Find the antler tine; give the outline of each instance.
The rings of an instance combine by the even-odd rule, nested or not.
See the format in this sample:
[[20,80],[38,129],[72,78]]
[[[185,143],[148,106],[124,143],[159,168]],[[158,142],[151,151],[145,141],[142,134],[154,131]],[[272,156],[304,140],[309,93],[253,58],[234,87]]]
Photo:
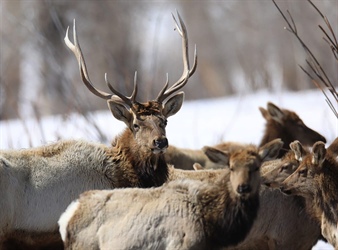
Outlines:
[[126,105],[127,105],[130,107],[132,106],[132,102],[133,104],[136,100],[137,90],[138,92],[137,85],[137,71],[135,71],[134,82],[134,88],[131,96],[129,97],[127,97],[116,90],[111,84],[108,79],[107,74],[106,72],[105,75],[105,81],[107,85],[110,90],[124,101]]
[[94,87],[89,78],[88,73],[85,62],[80,45],[78,41],[76,30],[76,26],[74,18],[73,25],[73,34],[74,44],[70,41],[68,35],[69,27],[67,27],[67,29],[66,34],[64,39],[65,43],[70,50],[74,53],[79,64],[80,73],[82,78],[83,83],[84,83],[91,92],[97,96],[104,99],[111,99],[112,95],[112,94],[107,93],[100,90]]
[[131,102],[130,98],[127,97],[119,92],[112,86],[108,80],[107,75],[107,73],[105,73],[105,81],[109,89],[116,95],[120,98],[121,98],[124,103],[130,107],[132,106],[132,102]]
[[196,44],[195,46],[194,57],[194,61],[192,69],[190,69],[189,62],[188,40],[187,30],[185,25],[177,10],[177,14],[179,21],[180,25],[178,25],[178,23],[174,15],[172,14],[175,23],[176,29],[182,38],[182,42],[183,64],[183,71],[182,75],[177,82],[172,85],[168,90],[167,87],[167,82],[166,84],[160,92],[156,100],[160,102],[162,102],[169,96],[178,90],[184,87],[186,83],[187,83],[190,76],[195,72],[197,65],[197,53]]
[[131,101],[134,102],[136,101],[136,96],[138,91],[137,84],[137,71],[135,71],[134,80],[134,87],[131,97]]
[[166,82],[164,86],[160,92],[157,98],[158,102],[159,100],[159,99],[162,95],[163,97],[163,95],[167,89],[169,81],[168,72],[166,75]]

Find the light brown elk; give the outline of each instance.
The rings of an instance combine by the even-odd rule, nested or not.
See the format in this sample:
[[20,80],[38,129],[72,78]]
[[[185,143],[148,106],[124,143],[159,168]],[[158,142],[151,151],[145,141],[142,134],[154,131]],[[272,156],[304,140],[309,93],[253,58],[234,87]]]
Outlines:
[[[289,150],[288,145],[295,140],[298,140],[305,145],[310,146],[317,141],[327,142],[325,138],[317,132],[308,127],[304,123],[296,113],[290,110],[280,108],[276,105],[268,101],[267,106],[267,110],[261,107],[259,108],[266,121],[264,134],[259,145],[261,146],[272,140],[280,138],[284,143],[283,147],[279,154],[279,158],[283,156]],[[180,148],[173,146],[169,146],[167,153],[165,156],[167,162],[178,168],[192,169],[193,164],[196,162],[205,167],[206,168],[220,168],[220,166],[206,157],[202,150],[196,150]],[[246,146],[248,145],[234,142],[222,142],[222,143],[212,146],[221,150],[230,152]]]
[[282,182],[281,188],[282,192],[289,195],[298,195],[304,197],[306,201],[307,209],[320,224],[322,234],[327,240],[331,244],[337,249],[338,247],[338,181],[338,163],[335,156],[330,151],[326,150],[324,142],[317,142],[313,145],[311,153],[304,154],[304,151],[300,150],[294,150],[295,155],[301,156],[300,165],[296,171]]
[[303,153],[301,154],[305,154],[307,151],[307,149],[300,146],[301,144],[297,140],[291,143],[290,144],[290,149],[280,160],[276,160],[273,164],[270,164],[270,169],[267,169],[267,170],[263,175],[262,181],[266,186],[274,188],[279,188],[281,183],[287,178],[299,167],[301,157],[298,153],[297,155],[293,152],[298,151]]
[[235,244],[244,239],[256,217],[259,201],[258,195],[260,184],[260,166],[264,160],[277,155],[282,143],[278,140],[259,148],[255,147],[230,155],[213,148],[208,148],[208,152],[220,161],[225,166],[229,166],[230,171],[223,170],[223,174],[213,183],[203,182],[189,179],[172,181],[160,187],[151,189],[117,189],[109,191],[90,191],[82,194],[78,200],[73,202],[59,220],[60,230],[66,249],[217,249],[222,246],[227,246]]
[[[281,250],[288,249],[307,250],[314,246],[320,237],[320,228],[316,221],[305,211],[305,203],[303,197],[292,196],[288,197],[284,195],[277,189],[274,190],[262,185],[259,196],[260,201],[260,205],[257,216],[250,231],[244,240],[234,247],[226,247],[225,250],[264,250],[272,249]],[[263,163],[261,169],[262,181],[266,181],[265,175],[276,169],[281,169],[288,165],[291,169],[293,164],[297,167],[299,163],[296,159],[292,151],[280,159],[272,160]],[[209,181],[214,183],[215,177],[206,172],[206,177],[203,181]],[[214,170],[216,175],[220,170]],[[210,171],[210,170],[199,171],[201,172]],[[186,177],[191,179],[191,176]]]
[[155,100],[143,104],[136,101],[137,90],[136,79],[131,97],[124,96],[113,88],[106,78],[107,83],[113,94],[106,93],[95,88],[89,78],[84,58],[78,41],[74,20],[74,44],[68,39],[68,29],[65,39],[66,44],[74,53],[78,61],[81,75],[84,83],[92,93],[106,100],[111,111],[115,118],[125,123],[128,127],[113,141],[111,148],[100,144],[81,141],[61,141],[45,146],[22,150],[0,150],[0,185],[1,189],[0,216],[0,243],[5,249],[11,247],[17,249],[30,247],[37,249],[47,246],[52,247],[62,242],[58,232],[58,219],[67,206],[84,191],[94,189],[109,189],[127,187],[145,187],[161,186],[168,178],[168,168],[163,155],[168,145],[165,129],[168,117],[179,111],[183,102],[184,92],[174,94],[183,87],[194,72],[197,64],[196,49],[194,63],[191,70],[189,64],[187,29],[179,15],[179,25],[174,17],[177,29],[182,38],[182,44],[184,68],[181,78],[169,88],[167,82]]

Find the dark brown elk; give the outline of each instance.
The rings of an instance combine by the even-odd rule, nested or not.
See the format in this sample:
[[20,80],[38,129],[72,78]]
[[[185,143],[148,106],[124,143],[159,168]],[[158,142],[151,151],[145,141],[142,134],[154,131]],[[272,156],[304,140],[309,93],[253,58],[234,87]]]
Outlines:
[[132,95],[127,97],[115,90],[106,78],[107,83],[113,94],[106,93],[95,88],[89,78],[84,58],[78,41],[74,20],[74,44],[68,39],[68,29],[65,39],[66,44],[74,53],[78,61],[82,80],[91,92],[107,101],[109,107],[115,118],[125,123],[127,127],[114,141],[111,147],[97,143],[73,140],[56,142],[52,144],[30,149],[20,150],[0,150],[0,185],[1,189],[0,216],[0,250],[2,242],[6,245],[2,248],[26,249],[31,248],[35,249],[50,248],[62,242],[59,235],[57,222],[61,214],[72,201],[85,191],[95,189],[109,189],[131,187],[140,187],[144,188],[162,185],[168,179],[168,168],[163,154],[168,146],[166,131],[167,118],[180,110],[185,93],[177,91],[184,87],[190,77],[196,69],[196,48],[194,64],[191,70],[189,64],[187,29],[179,15],[179,24],[175,21],[177,30],[182,38],[183,62],[184,67],[182,77],[168,89],[168,80],[155,100],[144,103],[137,102],[136,98],[137,92],[136,78]]
[[260,143],[261,146],[272,140],[277,138],[281,138],[284,143],[283,148],[280,152],[279,157],[283,156],[289,149],[289,144],[296,140],[300,141],[303,145],[312,146],[314,142],[321,141],[326,142],[326,139],[321,135],[304,124],[304,123],[297,114],[293,111],[285,109],[282,109],[270,102],[267,103],[267,109],[260,107],[261,112],[266,121],[265,130],[264,135]]
[[[282,109],[269,101],[267,104],[267,109],[260,107],[259,109],[266,121],[264,134],[259,145],[261,146],[272,140],[279,138],[284,142],[283,148],[281,149],[278,158],[282,157],[289,149],[289,144],[295,140],[298,140],[305,145],[312,146],[317,141],[327,142],[325,138],[317,132],[308,127],[304,123],[296,113],[290,110]],[[196,150],[180,148],[173,146],[169,146],[167,153],[165,156],[167,162],[175,166],[176,168],[191,169],[195,162],[206,168],[219,168],[222,167],[206,157],[202,150]],[[249,144],[244,144],[233,142],[224,142],[212,146],[220,150],[230,152],[247,146]]]
[[304,197],[306,201],[307,209],[318,222],[321,226],[321,230],[322,234],[327,240],[331,244],[337,249],[338,247],[338,181],[338,162],[335,156],[330,151],[326,150],[324,142],[316,142],[312,148],[312,152],[304,154],[304,150],[294,150],[295,155],[301,156],[300,165],[295,172],[282,182],[281,187],[282,192],[289,195],[296,195]]
[[104,190],[95,190],[84,193],[68,207],[59,220],[60,230],[66,249],[184,249],[218,249],[223,246],[233,245],[243,240],[250,229],[255,218],[259,206],[260,166],[267,158],[276,157],[281,146],[280,140],[276,140],[260,148],[254,147],[229,155],[214,148],[206,149],[210,154],[225,166],[229,166],[230,171],[224,169],[222,174],[212,183],[188,179],[181,179],[169,182],[161,187],[149,189],[130,188],[126,189]]

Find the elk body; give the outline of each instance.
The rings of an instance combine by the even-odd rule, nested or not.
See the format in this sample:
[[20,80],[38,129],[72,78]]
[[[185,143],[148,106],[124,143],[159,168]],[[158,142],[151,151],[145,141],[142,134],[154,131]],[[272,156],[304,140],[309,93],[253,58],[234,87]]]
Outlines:
[[66,211],[59,220],[61,236],[65,243],[66,249],[184,249],[211,249],[235,244],[244,239],[256,217],[259,204],[260,167],[265,158],[277,154],[282,142],[277,141],[259,149],[242,151],[230,156],[216,149],[211,148],[207,149],[211,154],[226,166],[230,167],[230,171],[225,171],[215,183],[210,183],[187,179],[172,181],[158,188],[144,189],[117,189],[109,191],[89,191],[82,195],[68,207]]
[[[259,145],[261,146],[272,140],[279,138],[284,142],[283,147],[279,154],[279,158],[286,154],[289,149],[288,145],[295,140],[298,140],[305,145],[309,146],[318,141],[326,142],[326,139],[321,135],[304,124],[304,123],[296,113],[286,109],[282,109],[270,102],[267,103],[267,110],[261,107],[259,108],[266,121],[264,134]],[[192,169],[193,164],[196,162],[207,168],[220,168],[221,166],[207,158],[203,151],[204,150],[196,150],[180,148],[173,146],[169,146],[167,153],[165,156],[167,162],[178,168]],[[234,142],[222,142],[222,143],[212,146],[223,151],[228,151],[230,152],[246,146],[248,145]]]
[[[334,154],[330,151],[325,149],[325,144],[322,142],[317,142],[313,145],[311,153],[304,154],[304,150],[295,150],[294,153],[300,160],[300,165],[295,172],[282,182],[281,189],[283,193],[290,195],[298,195],[303,197],[306,199],[307,209],[311,214],[320,224],[322,234],[330,244],[332,244],[336,250],[338,247],[338,174],[338,163]],[[300,148],[303,148],[299,142]]]
[[184,24],[179,15],[180,27],[174,18],[178,32],[182,38],[184,68],[182,77],[168,89],[168,80],[155,100],[143,104],[136,101],[137,90],[136,76],[132,95],[128,98],[115,90],[106,78],[107,83],[113,94],[106,93],[95,88],[89,79],[84,58],[78,41],[74,22],[74,45],[68,38],[68,29],[65,39],[66,44],[74,53],[78,61],[82,80],[92,93],[107,100],[108,105],[115,118],[125,123],[128,127],[113,141],[111,148],[100,144],[78,141],[62,141],[46,146],[24,150],[0,150],[0,185],[3,192],[0,205],[0,250],[3,243],[3,248],[8,249],[12,248],[17,249],[21,247],[26,249],[30,247],[37,249],[59,243],[63,245],[58,232],[57,220],[68,205],[84,191],[95,189],[109,189],[127,187],[140,187],[145,188],[159,186],[166,182],[168,175],[168,168],[163,154],[168,146],[165,129],[168,117],[179,111],[184,100],[184,92],[173,94],[183,87],[196,69],[196,49],[195,53],[195,61],[191,70],[189,66],[188,43],[187,32]]

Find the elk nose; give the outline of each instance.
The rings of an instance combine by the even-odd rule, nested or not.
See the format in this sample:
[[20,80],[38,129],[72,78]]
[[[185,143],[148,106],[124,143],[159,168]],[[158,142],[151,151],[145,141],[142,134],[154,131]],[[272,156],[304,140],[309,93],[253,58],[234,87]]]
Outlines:
[[163,149],[167,147],[168,147],[168,142],[167,138],[162,138],[160,139],[154,140],[153,142],[155,147],[157,147],[159,149]]
[[249,193],[251,190],[250,186],[246,184],[241,184],[243,185],[239,185],[237,188],[237,192],[240,194]]

